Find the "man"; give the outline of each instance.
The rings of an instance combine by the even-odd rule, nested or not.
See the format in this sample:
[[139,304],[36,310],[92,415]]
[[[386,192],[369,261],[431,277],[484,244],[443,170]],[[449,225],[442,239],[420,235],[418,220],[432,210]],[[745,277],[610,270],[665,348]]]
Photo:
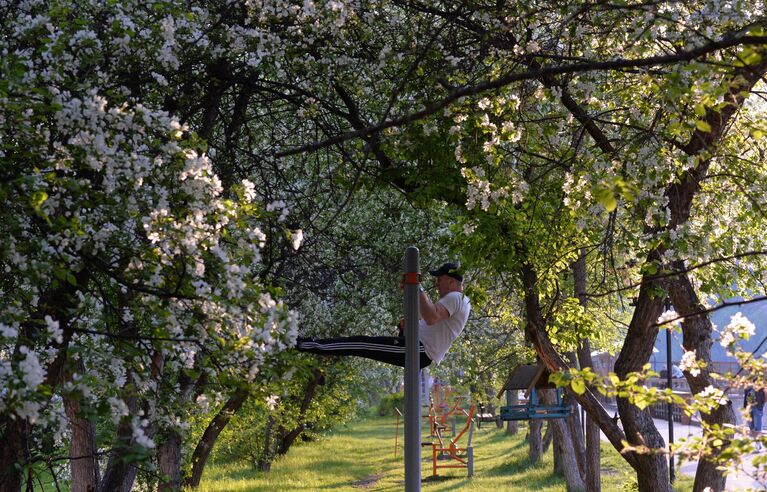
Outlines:
[[[439,365],[452,343],[461,333],[467,321],[471,307],[468,299],[463,293],[463,278],[456,263],[447,262],[429,274],[436,278],[436,286],[440,299],[434,304],[423,286],[419,286],[419,340],[420,367],[425,368],[433,362]],[[297,344],[298,350],[321,355],[353,356],[363,357],[403,367],[405,366],[405,339],[400,332],[400,336],[358,336],[324,339],[299,338]]]
[[[761,433],[763,412],[765,401],[765,389],[761,388],[756,391],[753,386],[749,386],[744,393],[744,409],[749,409],[750,415],[749,427],[751,432],[751,437],[754,439],[758,439]],[[756,446],[757,451],[761,450],[761,443],[757,441]]]

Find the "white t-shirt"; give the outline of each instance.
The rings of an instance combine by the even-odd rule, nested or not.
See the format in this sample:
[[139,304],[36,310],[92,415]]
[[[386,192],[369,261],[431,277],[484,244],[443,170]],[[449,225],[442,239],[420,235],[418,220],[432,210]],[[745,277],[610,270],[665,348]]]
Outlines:
[[468,319],[471,307],[468,298],[461,292],[451,292],[437,301],[448,310],[449,317],[429,326],[423,319],[419,320],[419,338],[425,349],[426,353],[435,364],[439,364],[444,357],[452,343],[462,332]]

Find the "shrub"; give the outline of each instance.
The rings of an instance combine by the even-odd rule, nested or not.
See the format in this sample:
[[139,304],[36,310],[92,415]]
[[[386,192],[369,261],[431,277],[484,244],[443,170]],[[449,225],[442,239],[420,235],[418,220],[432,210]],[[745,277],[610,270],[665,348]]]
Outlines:
[[402,411],[404,407],[404,392],[399,392],[385,395],[379,403],[377,412],[379,416],[395,415],[395,407]]

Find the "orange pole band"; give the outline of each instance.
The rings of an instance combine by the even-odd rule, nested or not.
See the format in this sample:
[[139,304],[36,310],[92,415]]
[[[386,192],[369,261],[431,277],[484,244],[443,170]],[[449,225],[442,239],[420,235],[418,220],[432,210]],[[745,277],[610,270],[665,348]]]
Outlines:
[[403,282],[406,284],[419,284],[421,280],[421,274],[416,272],[410,272],[403,274]]

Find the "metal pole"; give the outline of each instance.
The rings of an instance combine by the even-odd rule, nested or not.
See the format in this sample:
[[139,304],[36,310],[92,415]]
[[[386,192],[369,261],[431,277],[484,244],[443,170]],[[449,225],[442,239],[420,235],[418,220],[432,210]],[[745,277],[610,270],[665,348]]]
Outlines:
[[[669,325],[666,329],[667,368],[667,387],[673,391],[672,382],[672,376],[671,337],[671,329]],[[667,402],[669,447],[669,450],[674,441],[673,426],[673,403]],[[670,483],[673,483],[675,479],[674,468],[674,456],[669,452],[669,473]]]
[[421,428],[420,385],[419,342],[418,324],[419,316],[419,286],[420,280],[419,249],[411,246],[407,249],[405,257],[404,308],[406,352],[404,378],[405,386],[405,411],[404,415],[405,425],[404,433],[405,447],[405,492],[419,492],[421,487]]

